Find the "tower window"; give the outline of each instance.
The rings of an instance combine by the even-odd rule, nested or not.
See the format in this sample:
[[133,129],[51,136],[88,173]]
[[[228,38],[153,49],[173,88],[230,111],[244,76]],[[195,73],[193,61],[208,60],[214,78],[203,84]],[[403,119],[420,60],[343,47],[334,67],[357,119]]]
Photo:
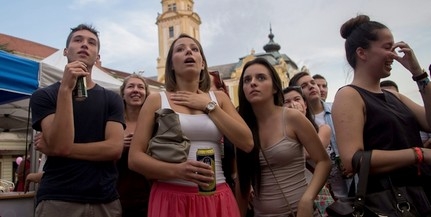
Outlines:
[[176,3],[172,3],[174,4],[168,4],[168,11],[176,11]]
[[169,38],[173,38],[174,36],[174,28],[175,27],[171,26],[169,28]]

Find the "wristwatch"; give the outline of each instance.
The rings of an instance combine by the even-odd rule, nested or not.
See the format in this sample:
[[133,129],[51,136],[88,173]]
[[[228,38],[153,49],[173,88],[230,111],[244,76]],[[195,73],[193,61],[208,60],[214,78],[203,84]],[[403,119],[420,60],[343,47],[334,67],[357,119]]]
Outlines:
[[205,113],[208,114],[216,108],[217,103],[213,101],[212,101],[208,103],[204,110]]

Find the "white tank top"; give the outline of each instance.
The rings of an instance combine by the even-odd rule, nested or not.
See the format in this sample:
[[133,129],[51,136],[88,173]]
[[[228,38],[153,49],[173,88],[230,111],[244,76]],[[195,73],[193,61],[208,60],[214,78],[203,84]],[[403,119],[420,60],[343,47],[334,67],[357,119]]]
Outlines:
[[[188,160],[196,160],[196,153],[197,149],[208,148],[213,148],[215,153],[215,170],[216,182],[217,184],[224,183],[225,179],[222,168],[221,155],[221,143],[222,135],[216,126],[207,114],[195,114],[197,115],[185,114],[176,112],[179,116],[182,131],[185,136],[191,140],[191,146],[189,151]],[[175,179],[171,180],[159,180],[162,182],[191,186],[198,186],[195,183],[188,181],[180,179]],[[171,108],[171,107],[167,98],[166,92],[160,92],[161,100],[161,108]],[[213,91],[209,91],[210,98],[218,104],[217,100]]]

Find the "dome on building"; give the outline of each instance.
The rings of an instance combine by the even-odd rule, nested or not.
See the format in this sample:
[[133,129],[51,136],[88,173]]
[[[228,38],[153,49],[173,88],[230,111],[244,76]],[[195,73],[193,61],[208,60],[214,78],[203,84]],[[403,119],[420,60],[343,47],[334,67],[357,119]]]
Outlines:
[[277,43],[274,42],[273,37],[274,39],[274,34],[272,33],[272,29],[270,26],[270,35],[269,33],[268,37],[270,40],[266,45],[265,44],[263,48],[267,53],[274,52],[278,52],[280,50],[281,46]]
[[295,74],[298,69],[297,64],[287,55],[283,53],[279,53],[281,46],[274,41],[274,34],[272,33],[272,29],[270,26],[270,32],[268,36],[269,42],[263,46],[264,52],[256,52],[254,49],[247,55],[239,58],[239,61],[235,63],[227,64],[216,66],[209,67],[209,71],[219,71],[222,77],[227,79],[237,77],[242,70],[242,68],[246,62],[254,58],[260,57],[265,59],[275,67],[280,68],[283,72],[289,78],[294,74]]

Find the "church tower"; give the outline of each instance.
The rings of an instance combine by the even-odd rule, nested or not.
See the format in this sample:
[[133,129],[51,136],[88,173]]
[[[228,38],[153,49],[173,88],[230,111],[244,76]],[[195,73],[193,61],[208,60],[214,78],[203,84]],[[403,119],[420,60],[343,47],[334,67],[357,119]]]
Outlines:
[[162,8],[162,13],[158,14],[156,23],[158,27],[159,55],[157,59],[157,63],[158,81],[164,83],[165,79],[164,78],[166,58],[169,50],[170,45],[172,44],[173,40],[183,33],[187,34],[195,38],[200,41],[200,35],[199,28],[201,23],[201,19],[197,13],[193,12],[194,2],[193,0],[161,0]]

